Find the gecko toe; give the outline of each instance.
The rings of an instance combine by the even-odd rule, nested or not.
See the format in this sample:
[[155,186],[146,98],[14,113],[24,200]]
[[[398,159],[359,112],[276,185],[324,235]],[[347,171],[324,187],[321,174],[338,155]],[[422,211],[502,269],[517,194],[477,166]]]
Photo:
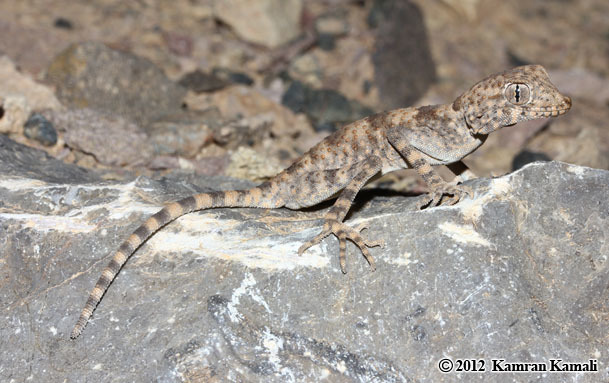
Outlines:
[[418,210],[436,206],[449,206],[454,205],[462,199],[465,195],[473,199],[473,189],[469,186],[447,184],[432,191],[417,204]]
[[339,260],[341,271],[347,273],[346,260],[346,241],[348,240],[354,243],[360,250],[373,271],[376,270],[375,262],[367,247],[384,246],[384,241],[367,241],[361,236],[360,231],[367,228],[362,225],[355,229],[348,226],[342,222],[334,220],[327,220],[324,225],[322,232],[312,239],[304,244],[299,248],[298,253],[300,256],[308,248],[317,244],[326,237],[333,234],[339,239]]

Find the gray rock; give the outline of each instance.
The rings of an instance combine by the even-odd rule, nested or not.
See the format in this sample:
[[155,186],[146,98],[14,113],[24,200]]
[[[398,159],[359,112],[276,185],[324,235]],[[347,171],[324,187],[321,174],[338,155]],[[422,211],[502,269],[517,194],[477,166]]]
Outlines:
[[203,112],[193,111],[185,112],[170,116],[151,124],[147,130],[156,155],[178,155],[188,157],[194,157],[206,143],[212,141],[212,129],[222,123],[221,117],[217,109],[211,109]]
[[197,93],[210,92],[225,88],[231,84],[236,84],[251,85],[254,83],[253,79],[246,74],[232,71],[226,68],[222,68],[218,67],[213,69],[211,73],[207,73],[197,69],[184,75],[178,82],[180,85]]
[[354,100],[350,100],[340,93],[334,90],[328,89],[314,89],[298,81],[293,81],[282,97],[282,104],[296,113],[305,113],[312,121],[316,130],[321,131],[326,130],[333,131],[346,123],[354,121],[370,115],[374,114],[374,111],[358,102]]
[[422,14],[417,4],[409,0],[375,0],[368,20],[370,25],[376,28],[375,32],[376,38],[375,51],[372,57],[375,70],[375,82],[379,89],[379,96],[385,109],[393,109],[412,105],[423,95],[436,78],[435,67],[432,56]]
[[96,160],[105,165],[117,165],[121,166],[128,165],[132,166],[145,164],[150,160],[153,150],[152,144],[148,140],[147,134],[137,125],[131,121],[122,117],[121,115],[101,112],[88,108],[57,111],[43,111],[44,115],[63,133],[63,137],[67,145],[71,148],[94,156]]
[[197,93],[212,92],[224,88],[230,84],[229,82],[211,73],[207,73],[198,69],[194,71],[186,74],[178,81],[180,85]]
[[[595,382],[608,380],[607,312],[609,209],[609,172],[555,162],[531,164],[505,177],[472,181],[477,195],[454,206],[416,211],[416,198],[361,195],[348,224],[369,224],[366,236],[387,241],[385,249],[373,248],[378,270],[372,273],[353,245],[348,245],[348,275],[340,274],[336,239],[330,237],[298,258],[296,249],[320,230],[322,210],[304,212],[287,210],[221,209],[189,214],[163,228],[136,252],[108,291],[81,337],[72,342],[67,338],[89,292],[110,255],[132,230],[164,203],[206,188],[175,180],[151,181],[143,178],[127,183],[43,183],[11,174],[0,177],[0,201],[10,201],[0,208],[0,318],[0,380],[5,381],[260,381],[269,382],[302,381],[449,382],[470,379],[499,382],[518,381]],[[491,358],[502,358],[509,362],[548,362],[551,357],[579,363],[598,358],[600,373],[490,373]],[[440,373],[437,365],[442,358],[485,359],[486,373]]]
[[300,31],[300,23],[303,6],[303,0],[223,0],[214,2],[214,15],[232,28],[239,37],[246,41],[273,48],[285,43],[297,37]]
[[57,133],[51,122],[47,120],[44,116],[38,113],[33,113],[26,122],[23,128],[24,135],[29,138],[37,141],[46,146],[51,146],[57,144]]
[[[36,181],[44,183],[55,184],[75,184],[99,181],[100,176],[93,172],[74,165],[66,164],[49,156],[46,152],[20,144],[0,134],[0,181],[15,177],[19,177],[25,180],[32,185],[41,184]],[[3,202],[5,198],[0,198],[0,207],[4,207]],[[2,235],[2,231],[0,231],[0,238]]]
[[72,45],[57,56],[49,66],[46,76],[48,81],[56,86],[56,94],[62,103],[73,108],[90,108],[113,114],[117,114],[143,125],[180,110],[185,89],[169,80],[162,71],[148,60],[131,54],[111,49],[103,44],[94,42],[87,42]]

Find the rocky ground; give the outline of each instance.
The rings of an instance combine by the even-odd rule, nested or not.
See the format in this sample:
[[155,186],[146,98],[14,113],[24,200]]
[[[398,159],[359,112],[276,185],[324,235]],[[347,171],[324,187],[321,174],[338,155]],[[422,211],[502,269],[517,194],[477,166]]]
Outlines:
[[[609,169],[609,3],[603,0],[530,1],[474,0],[234,0],[120,1],[26,0],[0,3],[0,318],[0,377],[2,381],[44,380],[45,373],[55,381],[88,381],[111,375],[115,381],[244,381],[277,379],[349,381],[453,381],[454,375],[440,375],[434,365],[441,355],[490,358],[507,349],[512,361],[561,356],[572,361],[604,359],[607,308],[604,287],[607,172],[560,164],[536,165],[495,181],[475,181],[481,189],[505,186],[518,196],[476,197],[475,204],[490,203],[473,218],[463,212],[468,206],[402,215],[394,211],[412,211],[412,199],[389,199],[396,191],[423,192],[421,182],[408,171],[393,173],[375,183],[376,193],[365,194],[355,219],[370,220],[383,227],[370,230],[396,242],[378,253],[381,264],[392,265],[371,274],[353,258],[354,274],[337,275],[332,243],[303,259],[292,258],[294,249],[315,231],[309,227],[320,213],[225,211],[186,217],[151,239],[121,274],[82,341],[71,343],[65,339],[88,291],[112,251],[129,231],[163,203],[194,191],[247,186],[270,177],[339,126],[372,113],[397,107],[450,102],[485,75],[526,63],[544,64],[558,88],[573,99],[573,110],[558,119],[531,122],[495,132],[479,150],[464,160],[479,176],[502,175],[537,160],[555,160],[600,169]],[[237,328],[226,316],[239,302],[239,293],[252,301]],[[230,233],[220,241],[203,226],[201,218]],[[563,375],[564,381],[599,381],[586,376]],[[271,245],[280,249],[281,259],[267,252]],[[448,233],[443,241],[424,232]],[[453,295],[438,297],[441,292],[453,289]]]

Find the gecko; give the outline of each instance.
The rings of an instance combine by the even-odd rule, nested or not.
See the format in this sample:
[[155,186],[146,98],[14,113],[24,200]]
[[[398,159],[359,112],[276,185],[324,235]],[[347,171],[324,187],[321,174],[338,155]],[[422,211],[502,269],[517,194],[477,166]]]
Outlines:
[[170,222],[190,212],[219,207],[242,207],[299,209],[312,206],[337,196],[336,200],[325,215],[321,232],[298,249],[300,256],[309,248],[318,244],[327,236],[334,235],[339,241],[339,260],[341,271],[346,274],[346,241],[351,241],[357,246],[372,270],[376,269],[369,248],[383,245],[381,241],[366,240],[361,233],[366,227],[352,228],[343,222],[357,194],[364,185],[376,177],[399,169],[414,168],[430,190],[417,204],[418,209],[443,205],[453,205],[466,196],[473,197],[471,186],[456,182],[446,182],[431,166],[454,164],[463,167],[462,159],[483,144],[489,134],[497,130],[523,121],[561,115],[571,109],[571,99],[561,93],[552,83],[546,70],[541,65],[524,65],[492,75],[480,81],[449,104],[402,108],[373,115],[343,126],[306,152],[289,167],[259,186],[244,190],[217,191],[193,195],[167,205],[149,218],[122,243],[102,273],[91,292],[71,334],[72,340],[79,336],[108,288],[130,256],[154,233]]

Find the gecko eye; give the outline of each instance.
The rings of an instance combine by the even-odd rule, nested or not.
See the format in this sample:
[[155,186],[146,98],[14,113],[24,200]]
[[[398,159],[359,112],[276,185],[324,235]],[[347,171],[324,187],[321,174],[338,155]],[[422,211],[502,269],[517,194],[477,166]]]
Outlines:
[[530,89],[526,84],[520,83],[509,84],[505,91],[505,96],[510,103],[517,105],[522,105],[528,102],[530,97]]

